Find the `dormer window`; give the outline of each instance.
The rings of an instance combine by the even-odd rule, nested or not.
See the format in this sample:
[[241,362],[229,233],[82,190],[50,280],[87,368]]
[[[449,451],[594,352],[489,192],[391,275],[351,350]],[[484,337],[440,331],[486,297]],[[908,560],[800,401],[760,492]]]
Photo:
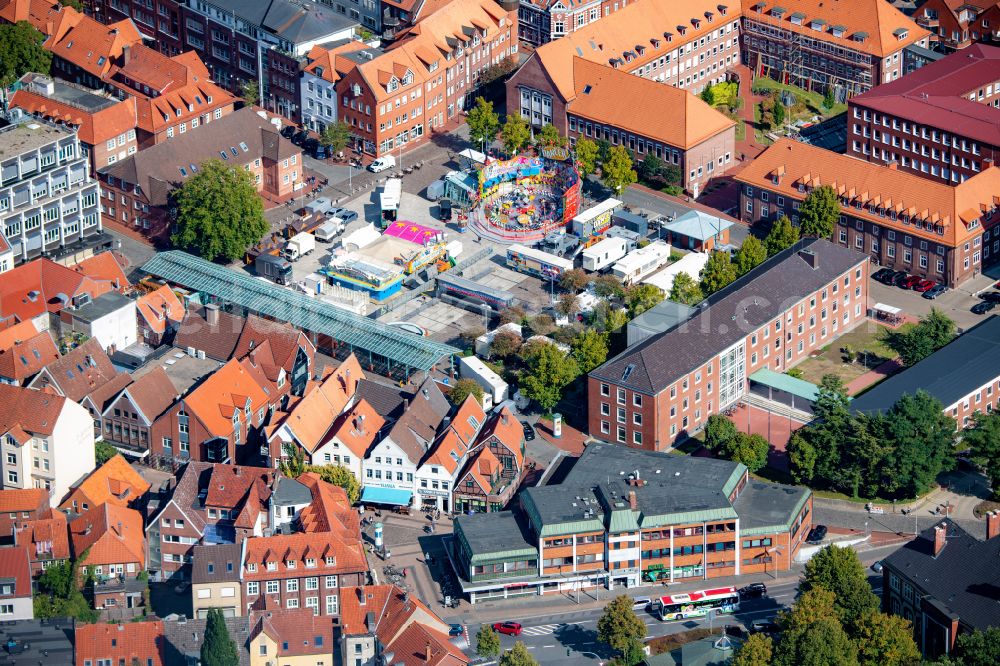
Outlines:
[[333,556],[326,556],[324,560],[326,565],[329,566],[333,566],[335,563],[335,557]]
[[268,571],[276,571],[277,569],[277,563],[273,561],[270,561],[266,563],[266,567]]
[[387,91],[392,92],[396,91],[399,86],[399,80],[394,77],[392,77],[389,82],[387,86]]
[[247,565],[247,571],[251,573],[255,573],[257,570],[257,564],[253,562],[249,562]]
[[413,80],[413,73],[408,70],[402,79],[402,83],[404,86],[412,84]]
[[305,561],[305,566],[308,568],[313,568],[316,566],[316,562],[315,558],[306,558]]
[[323,76],[324,68],[322,67],[316,67],[314,71],[315,71],[316,76],[322,78]]
[[727,14],[728,9],[726,6],[722,5],[718,5],[717,8],[722,16],[726,16]]
[[289,569],[296,569],[297,567],[297,561],[295,560],[287,560],[286,563],[286,568]]

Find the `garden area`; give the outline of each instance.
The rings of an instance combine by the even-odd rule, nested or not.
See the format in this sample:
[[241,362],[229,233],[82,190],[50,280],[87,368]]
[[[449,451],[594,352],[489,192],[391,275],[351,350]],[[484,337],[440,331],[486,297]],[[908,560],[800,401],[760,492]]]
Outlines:
[[752,89],[753,94],[764,96],[763,100],[755,105],[754,111],[755,123],[755,138],[764,145],[772,143],[767,133],[782,133],[782,128],[800,121],[810,121],[815,117],[825,118],[845,112],[847,105],[836,101],[831,90],[824,94],[781,83],[766,77],[754,78]]
[[739,95],[738,82],[724,82],[713,85],[707,86],[702,92],[700,96],[703,101],[736,122],[735,133],[735,141],[742,141],[745,137],[746,129],[745,124],[740,117],[739,112],[745,102]]
[[800,363],[787,374],[818,385],[824,375],[836,375],[846,385],[881,364],[898,356],[885,342],[890,329],[885,326],[871,322],[867,322],[839,338]]

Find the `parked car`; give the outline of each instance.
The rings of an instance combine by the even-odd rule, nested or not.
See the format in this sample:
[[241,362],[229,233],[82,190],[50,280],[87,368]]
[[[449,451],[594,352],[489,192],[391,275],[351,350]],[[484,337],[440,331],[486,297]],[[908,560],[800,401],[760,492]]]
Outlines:
[[877,573],[881,573],[883,570],[883,566],[881,562],[882,561],[875,561],[871,566],[872,571],[876,572]]
[[377,173],[395,167],[396,163],[395,157],[391,155],[385,155],[385,156],[378,158],[371,163],[368,168],[370,172]]
[[754,633],[775,634],[780,632],[780,627],[773,620],[758,620],[751,623],[750,632]]
[[293,144],[301,147],[306,141],[309,137],[308,130],[301,130],[294,134],[291,140]]
[[922,279],[912,287],[914,291],[923,293],[928,291],[935,286],[935,282],[931,280],[926,279]]
[[741,600],[746,599],[759,598],[767,595],[767,588],[765,584],[761,582],[754,582],[742,588],[740,588],[738,592]]
[[633,611],[643,611],[647,610],[650,606],[652,602],[651,598],[647,597],[637,597],[633,599]]
[[904,289],[912,289],[923,279],[913,275],[909,275],[899,282],[898,286]]
[[493,629],[499,633],[514,636],[518,636],[522,633],[523,629],[522,625],[517,622],[508,621],[506,622],[493,623]]
[[983,301],[995,303],[1000,303],[1000,291],[989,291],[978,294]]
[[535,434],[534,430],[531,425],[527,422],[521,422],[525,440],[528,441],[533,441],[535,438]]
[[817,525],[812,528],[807,537],[807,543],[816,544],[822,541],[827,534],[828,530],[825,525]]
[[877,271],[871,275],[871,278],[876,281],[887,285],[889,278],[890,280],[893,275],[895,271],[891,269],[887,268],[882,268]]
[[320,160],[325,160],[329,155],[327,146],[317,141],[315,145],[312,150],[312,155],[315,159]]
[[971,308],[971,312],[975,314],[981,315],[986,313],[990,311],[996,307],[997,303],[990,301],[981,301],[975,305]]
[[461,624],[449,624],[449,636],[463,636],[465,632],[465,627]]
[[899,286],[901,282],[907,278],[908,274],[904,271],[896,271],[889,279],[889,281],[885,284]]
[[923,293],[923,298],[932,300],[937,298],[940,295],[947,291],[947,287],[940,284],[936,284],[928,290]]
[[328,217],[338,217],[345,225],[355,221],[358,217],[357,213],[348,209],[340,207],[334,207],[324,213]]
[[291,140],[294,136],[296,132],[296,129],[294,125],[286,125],[280,130],[280,134],[283,138]]

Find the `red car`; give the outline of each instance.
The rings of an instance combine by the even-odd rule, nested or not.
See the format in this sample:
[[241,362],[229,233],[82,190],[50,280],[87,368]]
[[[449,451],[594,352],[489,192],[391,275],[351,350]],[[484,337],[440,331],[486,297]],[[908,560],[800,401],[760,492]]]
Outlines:
[[927,279],[922,279],[911,288],[915,291],[923,293],[931,289],[936,283],[932,281]]
[[904,289],[913,289],[922,279],[917,276],[909,275],[900,282],[899,286]]
[[519,636],[523,630],[522,624],[515,622],[501,622],[493,624],[493,629],[499,633],[514,636]]

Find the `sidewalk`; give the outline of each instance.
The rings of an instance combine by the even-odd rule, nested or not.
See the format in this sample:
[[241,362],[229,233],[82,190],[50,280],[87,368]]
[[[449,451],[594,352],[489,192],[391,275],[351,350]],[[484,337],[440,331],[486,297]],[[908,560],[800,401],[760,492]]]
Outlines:
[[873,369],[858,377],[853,380],[846,385],[846,391],[849,396],[854,396],[863,390],[897,372],[903,368],[902,364],[897,360],[890,360],[884,362]]

